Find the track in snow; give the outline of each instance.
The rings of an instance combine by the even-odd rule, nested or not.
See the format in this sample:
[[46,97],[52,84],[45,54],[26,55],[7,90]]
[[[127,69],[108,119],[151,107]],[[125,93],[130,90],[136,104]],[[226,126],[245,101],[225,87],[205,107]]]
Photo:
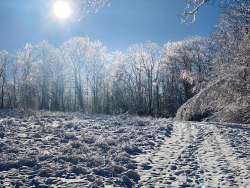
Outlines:
[[250,127],[239,126],[201,123],[174,123],[174,128],[171,137],[166,139],[165,143],[161,146],[159,150],[146,154],[138,156],[135,159],[139,165],[139,173],[141,176],[140,187],[197,187],[203,185],[207,187],[250,187]]

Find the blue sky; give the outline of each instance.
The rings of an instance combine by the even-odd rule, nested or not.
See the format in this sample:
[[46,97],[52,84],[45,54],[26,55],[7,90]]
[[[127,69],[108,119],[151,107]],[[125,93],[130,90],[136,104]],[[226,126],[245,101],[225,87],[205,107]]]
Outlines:
[[37,43],[44,40],[48,41],[56,46],[74,36],[87,36],[93,39],[102,41],[110,51],[117,50],[126,50],[129,45],[136,43],[142,43],[147,41],[151,41],[163,44],[169,41],[181,40],[193,36],[209,36],[218,22],[220,10],[216,6],[210,5],[202,8],[195,24],[185,24],[181,23],[180,17],[185,5],[183,0],[113,0],[111,6],[105,8],[94,14],[90,14],[80,21],[62,23],[54,19],[51,15],[51,10],[52,4],[50,0],[0,0],[0,50],[5,49],[11,51],[15,51],[22,48],[27,43]]

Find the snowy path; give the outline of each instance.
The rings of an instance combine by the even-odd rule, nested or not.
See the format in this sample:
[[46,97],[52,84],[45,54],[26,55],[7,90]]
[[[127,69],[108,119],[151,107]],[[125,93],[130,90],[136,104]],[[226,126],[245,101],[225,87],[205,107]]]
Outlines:
[[139,156],[135,159],[139,165],[139,173],[141,176],[140,187],[197,187],[203,185],[207,187],[250,187],[250,128],[238,127],[208,124],[184,123],[175,123],[171,137],[166,139],[166,140],[159,150],[149,154]]

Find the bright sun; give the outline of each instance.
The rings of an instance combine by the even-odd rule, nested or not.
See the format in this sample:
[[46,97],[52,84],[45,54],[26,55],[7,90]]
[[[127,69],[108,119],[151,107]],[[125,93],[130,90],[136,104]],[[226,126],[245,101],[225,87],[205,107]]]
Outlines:
[[54,14],[58,19],[64,20],[70,17],[72,13],[72,9],[69,3],[64,0],[57,0],[54,4],[53,8]]

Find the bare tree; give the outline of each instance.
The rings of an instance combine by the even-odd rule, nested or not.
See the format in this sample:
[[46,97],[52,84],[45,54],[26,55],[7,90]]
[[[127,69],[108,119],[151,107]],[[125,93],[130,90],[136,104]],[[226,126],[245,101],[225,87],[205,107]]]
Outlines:
[[87,49],[89,43],[90,43],[89,39],[81,38],[73,38],[63,44],[62,49],[64,55],[65,61],[70,63],[71,64],[73,68],[74,88],[74,92],[75,98],[74,105],[76,110],[79,109],[83,111],[84,111],[84,107],[83,90],[83,79],[82,75],[85,67],[86,59],[85,60],[86,54],[85,56]]
[[5,89],[7,78],[6,79],[7,75],[7,68],[9,61],[9,56],[8,52],[4,51],[1,51],[0,54],[0,75],[1,87],[0,85],[1,89],[1,108],[4,108],[4,103],[5,93]]

